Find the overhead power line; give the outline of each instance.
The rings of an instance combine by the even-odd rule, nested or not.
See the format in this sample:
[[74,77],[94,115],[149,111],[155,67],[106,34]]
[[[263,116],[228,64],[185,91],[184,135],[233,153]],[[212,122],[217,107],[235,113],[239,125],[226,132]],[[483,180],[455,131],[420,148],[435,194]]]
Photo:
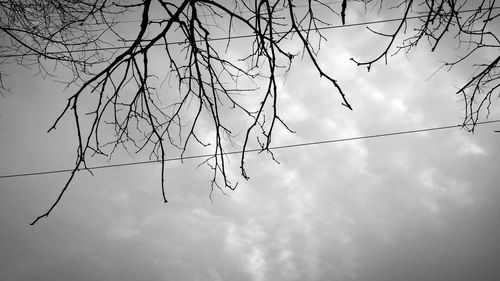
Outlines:
[[[341,25],[334,25],[314,28],[317,30],[325,30],[336,29],[360,26],[364,26],[374,24],[386,23],[398,21],[405,19],[403,18],[392,18],[388,19],[370,21]],[[52,55],[65,54],[80,53],[126,49],[130,48],[130,46],[114,46],[112,47],[92,48],[77,50],[70,50],[58,51],[44,52],[43,55]],[[221,41],[239,39],[251,38],[255,36],[254,34],[247,34],[228,37],[230,36],[210,38],[209,37],[208,41]],[[0,55],[0,59],[7,58],[19,57],[34,56],[38,56],[41,54],[35,53],[27,53],[23,54],[14,54]],[[172,41],[174,42],[160,43],[156,43],[151,46],[181,45],[187,43],[184,41]],[[414,16],[405,17],[408,20],[423,18],[427,18],[427,15],[418,15]],[[474,12],[478,12],[478,9],[472,9],[456,12],[459,14]],[[499,7],[495,7],[480,9],[481,10],[491,9],[492,10],[500,9],[500,5]],[[284,34],[289,32],[277,32],[274,34]],[[147,39],[142,40],[145,42],[150,41]]]
[[[410,130],[384,133],[344,138],[326,140],[309,142],[305,142],[287,145],[276,146],[270,147],[270,150],[276,150],[310,146],[320,145],[343,142],[367,139],[396,136],[400,135],[434,131],[457,128],[461,128],[464,126],[460,124],[458,125],[450,125],[444,126]],[[158,163],[162,162],[162,160],[148,160],[146,161],[128,162],[124,163],[110,164],[87,167],[87,169],[79,169],[82,170],[93,170],[117,167],[133,166],[138,165]],[[9,178],[42,175],[69,172],[73,171],[73,169],[61,169],[59,170],[55,170],[12,174],[4,175],[0,175],[0,179]],[[167,158],[163,162],[169,162],[212,157],[214,154],[200,154],[191,156]],[[500,118],[496,120],[484,121],[475,123],[475,126],[500,122]],[[241,149],[237,151],[225,152],[224,155],[228,155],[239,154],[243,152]],[[245,153],[260,152],[263,150],[259,148],[260,149],[250,149],[245,151]]]

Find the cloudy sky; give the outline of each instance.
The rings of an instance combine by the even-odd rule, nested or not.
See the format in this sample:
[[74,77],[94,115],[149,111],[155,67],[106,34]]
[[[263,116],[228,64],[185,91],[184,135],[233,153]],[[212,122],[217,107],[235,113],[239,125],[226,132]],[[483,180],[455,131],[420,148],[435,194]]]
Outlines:
[[[376,281],[425,280],[500,280],[500,175],[497,168],[500,163],[499,123],[478,126],[474,134],[454,129],[275,150],[276,164],[267,154],[249,154],[247,162],[250,181],[239,179],[239,188],[224,195],[217,191],[209,198],[211,173],[204,167],[196,168],[201,160],[167,163],[167,205],[161,202],[159,163],[97,170],[93,174],[79,173],[62,201],[50,216],[33,226],[28,224],[50,206],[68,177],[65,173],[0,179],[0,280],[364,280]],[[352,112],[344,108],[330,84],[318,78],[308,61],[296,62],[288,76],[280,81],[282,117],[296,133],[292,134],[277,129],[273,145],[285,145],[459,124],[462,120],[462,105],[454,92],[474,70],[466,66],[430,77],[439,67],[440,55],[452,55],[450,47],[431,56],[424,45],[407,56],[401,55],[389,58],[389,65],[377,64],[370,73],[348,61],[352,57],[370,57],[383,47],[363,26],[326,31],[327,41],[320,54],[320,64],[341,83],[354,108]],[[10,74],[7,81],[13,93],[0,98],[0,175],[70,168],[74,162],[75,140],[70,120],[50,134],[45,133],[66,103],[62,85],[35,75],[35,70],[10,64],[0,66]],[[143,160],[144,156],[119,152],[110,162],[117,163]],[[351,11],[351,22],[362,21],[361,12]],[[500,119],[498,110],[491,113],[489,120]],[[104,159],[96,159],[91,163],[98,165],[109,163]],[[230,156],[231,163],[238,168],[238,157]],[[392,24],[376,26],[391,29]]]

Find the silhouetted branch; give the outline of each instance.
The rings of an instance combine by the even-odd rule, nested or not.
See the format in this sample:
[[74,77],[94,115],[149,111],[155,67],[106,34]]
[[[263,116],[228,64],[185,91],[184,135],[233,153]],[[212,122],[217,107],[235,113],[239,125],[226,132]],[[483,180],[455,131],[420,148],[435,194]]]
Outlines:
[[[277,79],[287,72],[296,56],[291,50],[291,42],[299,43],[319,74],[331,82],[340,95],[344,106],[351,108],[339,84],[321,68],[317,60],[317,53],[324,38],[319,30],[329,24],[316,15],[325,13],[323,7],[330,7],[321,1],[300,2],[302,14],[291,0],[233,1],[229,3],[209,0],[184,0],[180,1],[144,0],[136,3],[80,0],[72,7],[63,7],[61,12],[51,1],[38,12],[33,12],[35,1],[29,1],[16,16],[17,20],[50,19],[41,26],[34,24],[17,25],[1,24],[0,28],[11,40],[10,49],[1,49],[0,54],[15,54],[19,62],[30,54],[37,54],[36,64],[44,65],[40,59],[64,62],[74,75],[70,83],[79,85],[49,130],[54,130],[64,116],[71,116],[75,121],[78,139],[76,166],[56,200],[47,211],[33,222],[49,215],[67,190],[77,171],[84,169],[87,157],[98,154],[110,157],[120,146],[127,150],[133,147],[137,153],[147,149],[151,157],[161,160],[161,182],[163,201],[167,202],[165,187],[165,155],[170,148],[179,148],[182,157],[193,141],[203,147],[211,147],[213,156],[203,161],[213,172],[210,195],[215,188],[221,191],[237,188],[229,179],[226,150],[241,141],[240,171],[243,178],[248,179],[245,163],[245,154],[254,138],[263,151],[269,151],[275,125],[281,125],[288,131],[293,132],[279,115]],[[140,12],[141,16],[138,32],[132,41],[115,26],[119,16]],[[158,73],[152,73],[151,61],[154,55],[156,62],[162,62],[169,81],[176,80],[178,96],[168,93],[156,84]],[[228,111],[234,111],[247,126],[243,137],[233,132],[233,120],[227,117]],[[251,35],[247,41],[249,48],[243,50],[232,43],[234,34],[241,35],[235,28]],[[116,45],[119,42],[132,42],[104,58],[101,54],[104,45]],[[7,5],[1,7],[3,16],[18,10],[17,2],[7,1]],[[200,122],[211,122],[208,142],[206,134],[200,135]],[[246,82],[262,81],[263,87],[240,87],[240,81]],[[240,93],[254,93],[256,100],[249,102],[240,98]],[[211,37],[215,33],[227,35],[224,44],[220,44]],[[231,51],[242,54],[239,60],[226,56]],[[89,56],[83,52],[84,47],[94,47],[95,51]],[[153,8],[156,16],[162,13],[163,20],[150,19]],[[344,23],[346,5],[344,1],[341,15]],[[90,111],[88,103],[81,100],[92,99]],[[114,131],[112,137],[107,133],[110,128]],[[159,52],[163,52],[161,59],[157,60]],[[334,9],[325,9],[335,15]]]
[[[497,53],[500,48],[500,41],[496,34],[500,15],[500,8],[495,6],[495,1],[490,0],[478,1],[431,0],[423,1],[402,1],[392,9],[404,7],[401,19],[394,33],[384,34],[372,30],[376,35],[391,38],[386,48],[375,58],[366,62],[362,62],[352,59],[358,66],[366,65],[369,71],[373,64],[383,58],[387,61],[387,57],[391,49],[394,49],[395,40],[399,36],[404,38],[399,46],[395,47],[395,53],[401,51],[408,52],[415,47],[424,39],[429,43],[431,53],[444,44],[456,43],[457,47],[456,51],[458,58],[454,60],[448,60],[443,66],[451,68],[480,54],[487,58],[488,63],[476,63],[471,65],[476,69],[476,74],[471,77],[456,93],[461,96],[464,104],[464,112],[463,125],[468,131],[473,131],[478,120],[483,116],[488,117],[492,103],[491,97],[500,96],[500,76]],[[418,23],[409,22],[410,18],[417,19]],[[409,31],[402,26],[410,26],[414,28]]]
[[[182,158],[194,143],[203,149],[211,149],[211,156],[201,163],[212,170],[210,194],[216,189],[223,192],[237,188],[229,175],[230,166],[225,153],[231,147],[242,147],[238,168],[243,179],[250,179],[245,165],[246,153],[252,145],[257,145],[277,162],[270,150],[273,134],[278,125],[293,133],[279,113],[279,78],[286,75],[296,58],[305,57],[321,77],[330,82],[346,108],[353,110],[339,82],[321,66],[318,55],[325,37],[322,32],[338,17],[345,26],[348,1],[344,0],[334,6],[319,0],[268,0],[250,1],[180,0],[174,1],[154,0],[122,1],[92,0],[54,1],[0,1],[0,38],[7,43],[0,45],[0,58],[5,62],[37,67],[44,76],[54,74],[45,68],[49,62],[65,67],[72,75],[67,88],[74,91],[48,131],[54,130],[65,116],[74,119],[78,139],[74,169],[56,200],[45,213],[34,220],[33,224],[50,214],[66,192],[77,171],[86,170],[87,157],[97,155],[109,157],[119,149],[145,153],[161,162],[161,190],[163,201],[167,202],[165,161],[167,153],[179,153]],[[395,31],[385,33],[369,28],[374,34],[389,39],[385,47],[370,60],[351,59],[359,66],[367,66],[368,70],[383,58],[386,64],[390,50],[408,52],[424,39],[434,51],[445,42],[456,41],[461,52],[458,60],[446,62],[445,66],[452,67],[474,56],[480,51],[490,50],[495,56],[486,63],[476,63],[477,73],[457,91],[463,98],[465,105],[464,124],[476,124],[484,110],[490,112],[491,98],[499,92],[499,41],[491,27],[499,16],[493,1],[410,0],[393,3],[389,8],[402,14]],[[125,30],[118,23],[131,17],[140,17],[135,31]],[[381,11],[384,1],[363,0],[365,7],[374,4]],[[5,73],[0,72],[0,94],[7,90],[3,81]]]

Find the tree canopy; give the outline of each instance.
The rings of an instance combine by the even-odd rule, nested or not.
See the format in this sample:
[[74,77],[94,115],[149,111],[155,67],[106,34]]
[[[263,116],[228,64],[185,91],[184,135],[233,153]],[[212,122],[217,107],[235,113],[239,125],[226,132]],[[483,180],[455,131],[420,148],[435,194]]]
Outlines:
[[[349,15],[353,8],[380,15],[386,12],[393,17],[380,20],[396,23],[393,31],[387,34],[369,26],[369,31],[387,40],[383,50],[373,50],[368,59],[352,58],[350,63],[372,70],[376,64],[389,64],[391,55],[410,52],[420,44],[434,53],[441,46],[455,46],[456,59],[443,61],[442,68],[449,69],[463,63],[473,66],[476,72],[456,90],[464,107],[463,126],[472,132],[477,121],[488,116],[495,97],[500,94],[498,21],[499,10],[494,1],[414,0],[398,1],[346,1],[328,2],[319,0],[297,1],[290,0],[230,1],[189,0],[167,1],[160,0],[126,1],[85,0],[49,1],[28,0],[22,1],[0,1],[0,57],[3,63],[15,63],[37,68],[39,72],[50,77],[57,74],[52,68],[67,69],[71,75],[66,82],[70,93],[66,104],[48,131],[54,131],[62,118],[70,117],[74,122],[78,139],[75,167],[53,205],[33,222],[48,216],[61,199],[77,172],[87,168],[86,160],[93,155],[111,156],[118,148],[146,153],[161,162],[162,191],[163,201],[168,202],[165,190],[165,159],[168,151],[178,149],[182,158],[191,145],[200,145],[212,149],[212,155],[203,162],[212,170],[211,189],[234,189],[237,185],[229,177],[225,153],[235,146],[241,149],[239,168],[243,179],[249,179],[245,166],[245,155],[253,142],[272,155],[270,147],[274,130],[278,125],[293,133],[280,116],[278,79],[286,74],[296,59],[302,59],[310,63],[318,75],[330,83],[343,107],[351,111],[357,105],[349,103],[349,95],[332,73],[327,73],[318,57],[323,42],[328,39],[324,34],[326,29],[350,23]],[[8,92],[8,72],[0,71],[2,93]],[[241,121],[235,126],[234,117]]]

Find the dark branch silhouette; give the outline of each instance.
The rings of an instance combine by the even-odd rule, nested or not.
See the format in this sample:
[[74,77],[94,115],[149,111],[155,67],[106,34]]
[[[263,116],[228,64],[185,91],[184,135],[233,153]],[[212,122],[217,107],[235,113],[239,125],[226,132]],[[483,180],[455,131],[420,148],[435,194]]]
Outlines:
[[[292,131],[280,116],[278,79],[286,74],[295,59],[302,57],[310,62],[320,76],[331,83],[344,107],[353,109],[334,74],[325,72],[317,55],[325,38],[322,31],[334,24],[345,23],[355,2],[344,0],[334,4],[317,0],[300,1],[288,0],[229,1],[189,0],[166,1],[160,0],[114,1],[96,0],[45,1],[0,1],[0,57],[3,63],[16,63],[36,68],[45,76],[55,75],[47,66],[59,65],[69,70],[72,75],[67,87],[72,93],[49,131],[55,130],[63,117],[72,117],[78,139],[75,167],[56,200],[45,213],[35,219],[32,224],[49,215],[60,201],[78,171],[87,169],[87,158],[96,155],[110,156],[118,149],[149,153],[150,157],[161,161],[161,190],[163,201],[167,202],[165,163],[166,155],[178,149],[181,157],[195,144],[212,150],[212,156],[203,161],[212,171],[210,195],[215,188],[223,192],[237,188],[228,175],[229,163],[225,155],[230,147],[242,147],[238,170],[244,179],[249,179],[244,156],[254,142],[274,158],[269,148],[276,125]],[[458,60],[446,62],[444,66],[451,68],[484,50],[491,50],[495,57],[487,63],[476,63],[477,72],[456,92],[463,97],[465,108],[464,126],[471,131],[485,110],[489,114],[492,98],[499,93],[499,41],[493,27],[499,15],[493,1],[411,0],[392,3],[365,0],[363,5],[398,11],[401,17],[393,32],[387,34],[368,28],[372,32],[388,39],[386,46],[367,61],[352,59],[358,66],[366,66],[369,70],[382,59],[388,64],[388,56],[401,51],[408,52],[424,40],[434,52],[444,41],[458,43]],[[4,81],[7,73],[0,71],[0,93],[8,90]],[[119,26],[126,21],[137,22],[135,31]]]
[[[370,29],[373,33],[388,38],[389,42],[381,53],[373,59],[366,61],[362,61],[351,58],[358,66],[366,66],[369,71],[372,66],[383,58],[386,64],[390,51],[395,49],[394,54],[403,51],[408,53],[420,43],[427,43],[431,52],[435,52],[438,47],[447,43],[454,44],[457,59],[444,62],[443,67],[450,69],[461,63],[465,63],[469,60],[483,60],[477,56],[485,55],[487,63],[471,63],[476,70],[476,74],[467,81],[455,92],[462,97],[464,108],[463,128],[473,131],[482,114],[488,117],[492,103],[492,97],[500,95],[500,72],[499,59],[500,41],[498,37],[498,31],[500,12],[500,6],[495,6],[495,1],[489,0],[476,1],[432,0],[418,1],[410,0],[399,2],[395,5],[387,1],[365,1],[368,5],[374,2],[382,9],[384,4],[393,5],[387,8],[392,9],[397,9],[404,11],[394,32],[390,34],[384,34]],[[397,37],[402,37],[402,44],[394,47]],[[411,21],[418,20],[417,24]]]

